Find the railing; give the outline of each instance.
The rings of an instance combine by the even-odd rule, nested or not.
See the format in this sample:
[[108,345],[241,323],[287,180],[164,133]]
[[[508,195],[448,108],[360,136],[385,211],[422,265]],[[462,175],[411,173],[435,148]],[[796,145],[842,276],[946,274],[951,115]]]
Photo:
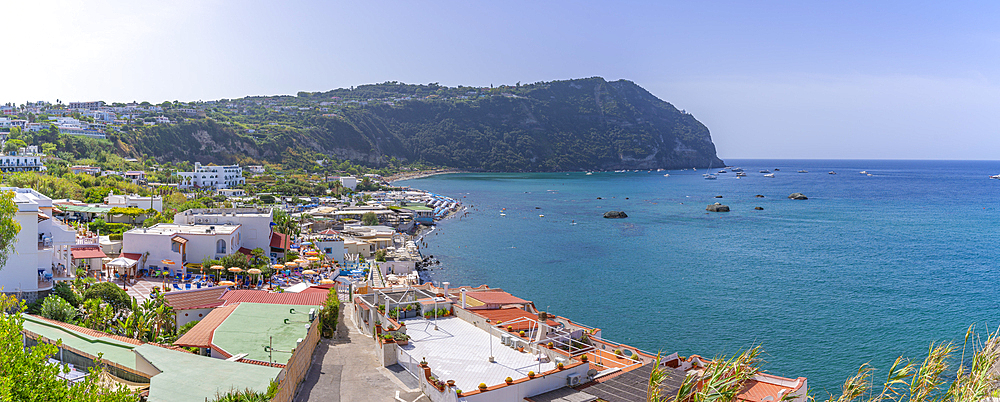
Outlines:
[[278,391],[271,401],[274,402],[289,402],[293,399],[299,383],[303,380],[311,364],[314,351],[320,340],[320,326],[318,317],[311,325],[306,337],[294,351],[283,371],[283,375],[279,383]]
[[396,349],[398,353],[397,358],[398,364],[404,368],[406,372],[407,372],[419,380],[421,377],[423,372],[420,366],[418,361],[414,359],[411,355],[407,353],[401,348],[397,347]]

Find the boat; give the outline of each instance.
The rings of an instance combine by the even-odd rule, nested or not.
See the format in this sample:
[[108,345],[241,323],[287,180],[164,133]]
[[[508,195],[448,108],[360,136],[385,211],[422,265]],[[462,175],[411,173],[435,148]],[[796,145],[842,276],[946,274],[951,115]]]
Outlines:
[[745,171],[741,168],[739,167],[736,167],[729,169],[734,172],[741,172]]
[[866,174],[868,177],[872,177],[874,175],[869,173],[868,173]]
[[869,173],[865,170],[864,170],[859,173],[861,174],[867,174]]
[[994,175],[990,176],[990,179],[1000,179],[1000,174],[996,174],[998,175]]
[[763,174],[772,173],[769,170],[765,169],[764,170],[760,170],[759,173],[765,173]]
[[835,175],[838,174],[834,171],[831,171],[827,173],[831,175]]
[[727,173],[727,171],[723,169],[724,170],[719,170],[718,173],[721,174]]
[[708,174],[703,177],[707,180],[716,180],[717,178],[717,176],[709,174]]
[[798,173],[808,173],[808,171],[804,170],[799,170]]
[[661,168],[656,170],[657,172],[661,172],[665,170]]
[[774,178],[776,176],[772,173],[767,173],[769,174],[764,174],[764,177]]
[[506,216],[506,214],[505,213],[501,213],[500,216]]
[[736,173],[736,177],[745,177],[746,175],[746,173],[741,171]]
[[664,174],[663,177],[668,177],[671,175],[669,174]]
[[775,168],[774,171],[780,171],[780,169],[779,168]]

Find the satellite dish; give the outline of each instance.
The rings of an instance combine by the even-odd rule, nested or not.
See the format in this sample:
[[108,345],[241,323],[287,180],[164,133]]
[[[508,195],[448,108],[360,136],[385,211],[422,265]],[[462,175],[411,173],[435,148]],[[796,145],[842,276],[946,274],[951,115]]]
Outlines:
[[587,373],[588,377],[594,378],[598,373],[598,370],[594,369],[590,369]]

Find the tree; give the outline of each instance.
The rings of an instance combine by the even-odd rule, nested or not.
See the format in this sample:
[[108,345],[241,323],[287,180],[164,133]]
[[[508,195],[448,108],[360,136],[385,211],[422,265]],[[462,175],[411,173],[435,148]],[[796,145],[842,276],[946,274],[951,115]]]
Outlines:
[[6,264],[8,256],[13,251],[16,237],[21,228],[15,217],[19,208],[13,203],[14,193],[11,191],[7,191],[0,194],[0,271]]
[[27,144],[23,140],[19,139],[13,139],[9,140],[4,144],[3,151],[4,152],[9,154],[13,152],[17,152],[21,148],[27,147]]
[[71,305],[75,308],[79,306],[81,301],[80,295],[75,292],[71,286],[70,282],[64,281],[60,281],[55,284],[53,288],[53,292]]
[[373,212],[369,211],[362,215],[362,221],[363,225],[368,226],[373,226],[378,225],[379,221],[377,215]]
[[68,302],[64,300],[59,296],[55,294],[51,294],[44,299],[41,309],[41,314],[43,317],[62,322],[73,323],[78,311]]
[[101,282],[90,287],[82,293],[85,300],[94,299],[99,299],[118,310],[128,309],[131,305],[131,297],[124,290],[113,283],[109,282]]
[[57,376],[62,369],[59,365],[49,364],[48,359],[58,353],[59,349],[57,345],[41,343],[29,349],[24,347],[22,334],[24,318],[21,314],[25,306],[12,296],[0,293],[0,311],[13,312],[12,314],[0,314],[0,348],[3,352],[3,357],[0,361],[0,401],[46,402],[50,401],[69,402],[134,402],[139,400],[138,396],[123,386],[113,389],[108,389],[99,384],[101,376],[98,368],[93,369],[82,382],[71,385]]

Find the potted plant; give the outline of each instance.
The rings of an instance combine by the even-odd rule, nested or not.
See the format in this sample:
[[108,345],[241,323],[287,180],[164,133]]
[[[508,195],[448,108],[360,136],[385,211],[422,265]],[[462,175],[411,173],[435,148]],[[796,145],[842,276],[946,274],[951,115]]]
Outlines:
[[639,358],[637,354],[633,354],[631,357],[632,360],[634,361],[638,361],[639,359]]
[[394,332],[393,337],[397,344],[401,346],[409,344],[408,343],[408,339],[410,338],[407,334],[399,332]]
[[455,381],[453,380],[446,380],[447,384],[449,387],[453,387],[455,385]]
[[550,349],[554,349],[554,345],[551,341],[547,343],[547,347]]
[[505,383],[509,385],[513,383],[513,379],[509,376],[505,378]]
[[563,370],[564,368],[564,364],[562,362],[558,362],[556,367],[557,367],[558,370]]
[[393,336],[393,335],[387,333],[382,336],[383,340],[383,343],[393,343],[395,342]]
[[525,337],[525,331],[521,330],[519,333],[520,338],[521,337]]
[[512,326],[508,325],[507,328],[508,332],[514,332],[514,330]]
[[485,392],[487,389],[488,388],[486,384],[484,383],[480,383],[478,387],[481,392]]
[[614,354],[618,357],[623,357],[623,352],[619,349],[615,349],[614,352]]
[[533,371],[529,371],[528,373],[528,377],[530,378],[534,378],[535,376],[535,372]]
[[588,355],[584,354],[581,357],[581,361],[584,362],[588,362],[589,358],[588,359]]
[[419,363],[422,368],[426,368],[428,366],[428,362],[427,362],[425,357],[422,357],[422,359]]
[[462,395],[462,390],[460,389],[456,389],[456,393],[459,397],[460,396]]

